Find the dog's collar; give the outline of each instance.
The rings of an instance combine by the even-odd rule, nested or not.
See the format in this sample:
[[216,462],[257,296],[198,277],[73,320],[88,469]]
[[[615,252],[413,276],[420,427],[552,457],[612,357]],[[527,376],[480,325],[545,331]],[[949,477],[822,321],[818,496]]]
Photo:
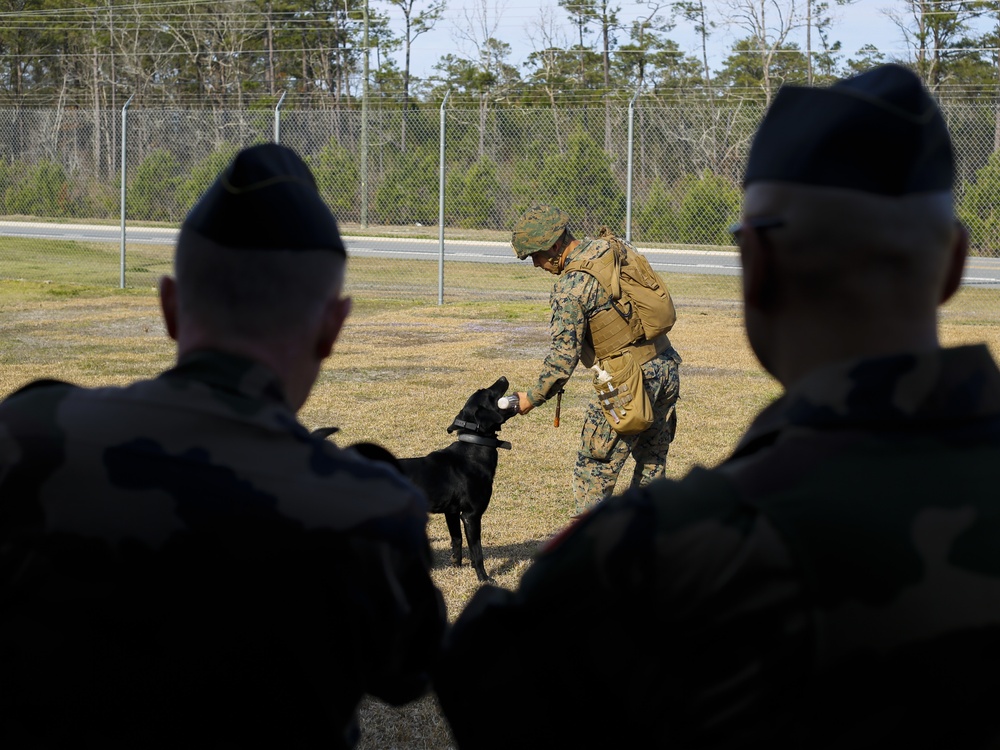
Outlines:
[[459,428],[471,430],[474,434],[461,433],[456,437],[460,441],[482,445],[490,447],[501,448],[510,450],[512,446],[510,442],[500,440],[494,436],[486,436],[479,434],[480,427],[478,423],[455,419],[452,425]]
[[459,441],[497,448],[508,449],[512,449],[511,443],[506,441],[502,441],[496,438],[483,436],[476,434],[461,433],[456,437]]

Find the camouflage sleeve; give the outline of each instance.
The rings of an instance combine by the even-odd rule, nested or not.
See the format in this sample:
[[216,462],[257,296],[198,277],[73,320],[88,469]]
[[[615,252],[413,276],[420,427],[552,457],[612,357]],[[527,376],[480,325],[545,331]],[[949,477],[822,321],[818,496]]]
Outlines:
[[[637,686],[628,677],[629,668],[644,658],[633,647],[653,624],[652,569],[649,565],[617,570],[605,566],[624,544],[637,562],[653,560],[652,508],[639,504],[616,515],[616,523],[605,510],[573,526],[547,545],[514,592],[491,587],[482,587],[462,612],[446,640],[446,646],[435,675],[435,689],[458,744],[463,749],[516,747],[529,735],[533,747],[621,747],[620,738],[600,736],[600,728],[617,723],[607,718],[620,710],[617,701],[611,706],[607,697],[613,693],[632,694]],[[617,715],[626,722],[628,711]]]
[[[365,530],[357,531],[362,541],[355,546],[351,569],[356,572],[348,584],[352,590],[345,599],[354,609],[352,620],[358,629],[343,645],[359,659],[358,672],[363,676],[363,690],[394,706],[419,698],[429,686],[431,665],[439,653],[446,620],[443,600],[430,575],[431,556],[425,528],[426,514],[415,509],[408,518],[374,522],[371,529],[381,543],[370,544],[363,541]],[[363,571],[374,572],[373,576],[358,576]],[[397,527],[393,530],[387,529],[390,524]]]
[[538,406],[551,398],[560,391],[573,372],[579,360],[586,337],[588,314],[594,307],[594,299],[599,285],[595,278],[583,272],[572,272],[558,277],[550,302],[552,311],[550,322],[551,345],[536,386],[527,391],[528,398],[533,405]]
[[[695,487],[665,481],[609,499],[549,543],[526,572],[515,592],[485,587],[474,596],[448,634],[433,684],[459,746],[464,750],[520,746],[528,735],[533,746],[590,747],[685,747],[699,727],[709,726],[735,706],[742,721],[753,712],[766,680],[794,682],[788,671],[803,663],[799,640],[804,620],[790,602],[799,589],[782,576],[789,570],[770,530],[753,509],[735,502],[732,487],[724,479],[703,470]],[[754,660],[742,644],[777,642],[764,665]]]

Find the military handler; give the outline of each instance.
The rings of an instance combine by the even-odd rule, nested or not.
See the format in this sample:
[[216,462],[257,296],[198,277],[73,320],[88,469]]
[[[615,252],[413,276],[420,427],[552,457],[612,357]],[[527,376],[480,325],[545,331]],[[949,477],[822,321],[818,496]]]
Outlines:
[[745,321],[749,342],[764,367],[784,386],[784,395],[758,415],[730,458],[715,469],[694,469],[681,481],[663,480],[608,500],[544,549],[513,592],[482,588],[461,613],[450,635],[434,684],[461,749],[513,747],[828,748],[992,748],[1000,734],[1000,502],[995,471],[1000,459],[1000,372],[984,345],[941,347],[936,311],[960,286],[968,240],[953,211],[954,156],[943,116],[916,76],[905,68],[887,65],[827,88],[782,87],[754,138],[746,170],[742,221],[733,230],[742,255]]
[[311,435],[297,418],[351,308],[342,291],[346,254],[335,219],[320,197],[308,167],[290,150],[270,143],[241,151],[184,220],[176,247],[175,278],[163,277],[159,290],[167,332],[177,343],[178,364],[158,377],[125,387],[86,389],[55,381],[32,382],[0,405],[0,745],[13,748],[352,747],[359,736],[355,710],[366,692],[398,705],[424,693],[445,623],[442,598],[431,581],[425,498],[395,471]]
[[588,368],[599,358],[630,348],[642,368],[642,380],[652,408],[652,424],[641,433],[624,435],[615,431],[595,399],[587,408],[573,475],[574,514],[580,514],[613,492],[618,477],[630,453],[636,461],[631,486],[643,486],[664,475],[667,453],[676,429],[675,405],[679,395],[679,357],[665,333],[649,341],[643,339],[623,345],[617,341],[603,343],[599,335],[595,341],[593,319],[602,313],[616,319],[609,293],[593,274],[566,268],[575,261],[597,260],[612,250],[607,239],[576,239],[568,228],[569,214],[556,207],[542,204],[528,209],[518,220],[512,233],[512,246],[519,259],[531,258],[534,266],[557,276],[551,293],[550,350],[545,359],[537,384],[527,392],[518,392],[520,414],[524,414],[559,394],[581,359]]

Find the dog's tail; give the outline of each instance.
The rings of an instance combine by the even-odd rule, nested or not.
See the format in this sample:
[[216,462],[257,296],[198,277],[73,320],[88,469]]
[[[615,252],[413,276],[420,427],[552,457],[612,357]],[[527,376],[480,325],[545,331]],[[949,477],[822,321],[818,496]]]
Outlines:
[[370,460],[388,463],[398,470],[402,470],[396,456],[389,450],[375,443],[367,442],[358,442],[347,447],[356,451],[364,457]]

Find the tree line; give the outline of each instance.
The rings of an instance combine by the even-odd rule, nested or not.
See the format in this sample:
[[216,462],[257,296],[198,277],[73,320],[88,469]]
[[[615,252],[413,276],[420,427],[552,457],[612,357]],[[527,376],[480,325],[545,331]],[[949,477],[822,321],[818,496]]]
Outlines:
[[[437,59],[431,76],[412,76],[412,56],[433,53],[420,45],[425,34],[442,23],[448,0],[75,0],[71,5],[58,0],[0,0],[0,107],[36,106],[116,109],[129,100],[150,105],[191,108],[272,108],[284,94],[289,107],[318,108],[415,108],[435,106],[448,94],[454,107],[590,105],[613,97],[624,98],[640,88],[656,100],[729,94],[766,101],[785,83],[822,84],[892,59],[870,45],[848,54],[837,39],[836,8],[859,0],[635,0],[640,12],[623,21],[621,3],[610,0],[558,0],[558,10],[542,8],[531,28],[532,51],[522,60],[512,60],[511,45],[495,36],[500,0],[474,0],[466,6],[464,26],[454,29],[471,53],[446,52]],[[913,67],[934,92],[974,93],[995,89],[1000,75],[1000,0],[886,0],[886,11],[898,29],[903,62]],[[723,28],[736,39],[714,70],[708,59]],[[682,49],[670,34],[681,27],[695,31],[698,48]]]

